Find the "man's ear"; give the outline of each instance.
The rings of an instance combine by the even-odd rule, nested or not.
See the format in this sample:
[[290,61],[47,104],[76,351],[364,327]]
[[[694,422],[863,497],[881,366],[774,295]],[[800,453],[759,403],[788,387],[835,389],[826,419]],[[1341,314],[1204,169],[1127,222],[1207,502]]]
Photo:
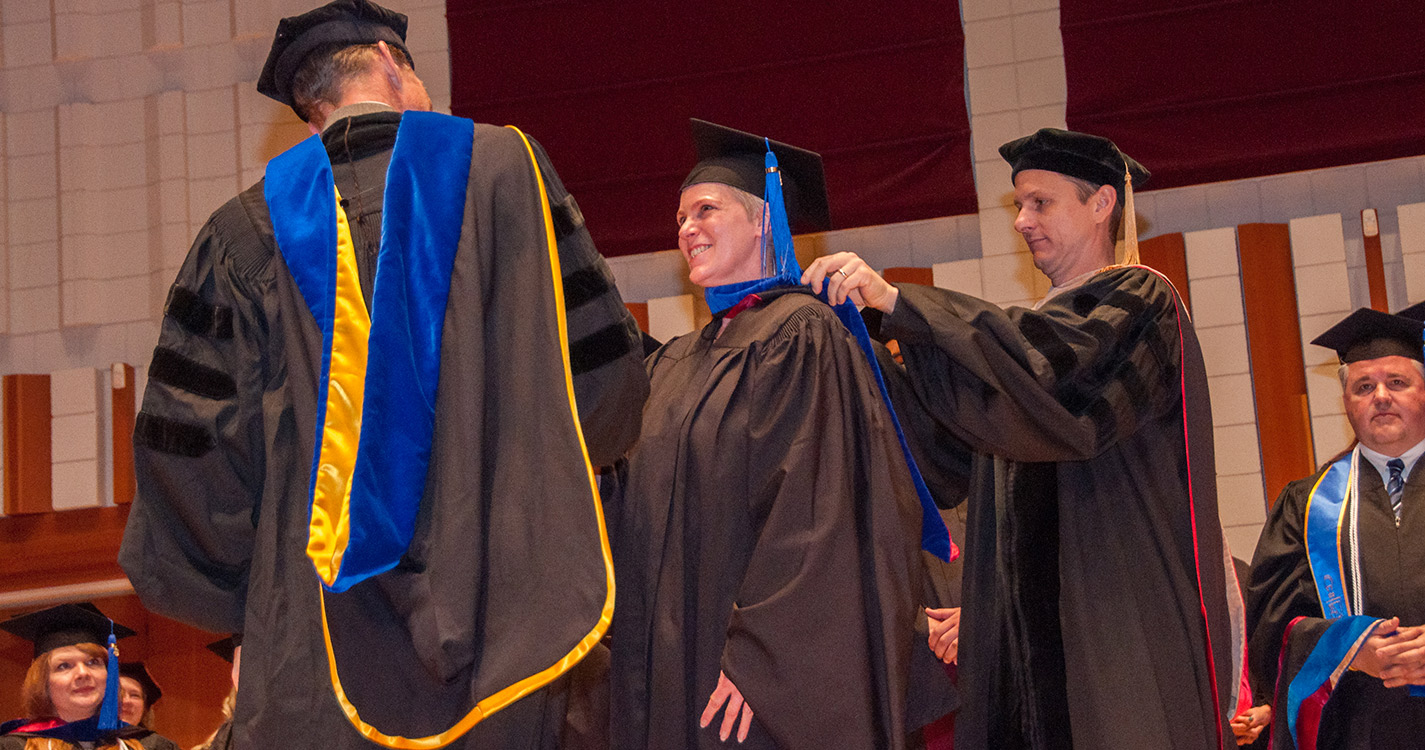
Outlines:
[[388,45],[385,41],[378,41],[376,45],[382,68],[382,72],[386,77],[388,82],[396,91],[400,91],[403,85],[400,66],[396,63]]
[[1114,186],[1110,184],[1104,184],[1098,189],[1092,199],[1093,200],[1094,212],[1096,216],[1102,216],[1105,221],[1110,217],[1117,203],[1117,192]]

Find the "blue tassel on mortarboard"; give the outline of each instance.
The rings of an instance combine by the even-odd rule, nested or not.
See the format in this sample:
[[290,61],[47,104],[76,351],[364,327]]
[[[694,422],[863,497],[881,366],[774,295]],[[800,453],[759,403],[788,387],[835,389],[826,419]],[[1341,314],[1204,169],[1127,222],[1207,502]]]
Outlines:
[[98,728],[100,732],[117,730],[120,726],[119,717],[119,674],[118,653],[112,619],[107,649],[108,653],[107,670],[107,676],[104,695],[99,714]]
[[772,275],[796,278],[798,284],[802,271],[796,258],[783,194],[781,173],[775,154],[767,141],[767,150],[765,154],[765,163],[766,173],[764,198],[769,219],[771,239],[773,244],[775,266]]

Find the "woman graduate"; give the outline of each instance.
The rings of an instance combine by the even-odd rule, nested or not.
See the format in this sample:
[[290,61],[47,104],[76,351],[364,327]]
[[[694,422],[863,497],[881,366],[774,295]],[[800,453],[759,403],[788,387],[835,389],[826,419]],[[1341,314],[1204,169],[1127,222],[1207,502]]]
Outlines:
[[[801,231],[830,228],[821,160],[817,154],[695,119],[692,130],[700,161],[685,181],[677,214],[679,243],[692,282],[703,287],[713,319],[704,329],[673,339],[648,358],[651,393],[644,412],[642,434],[611,507],[618,596],[614,615],[611,695],[613,747],[709,748],[733,736],[747,748],[902,747],[911,626],[917,611],[923,508],[875,369],[834,310],[800,285],[787,218]],[[942,525],[929,533],[948,557],[950,544]]]
[[35,656],[22,684],[23,707],[29,717],[0,724],[0,750],[62,750],[67,748],[177,750],[176,744],[148,730],[123,724],[119,719],[119,675],[114,640],[134,635],[133,631],[108,619],[90,604],[66,604],[13,618],[0,624],[0,628],[34,643]]
[[163,691],[148,671],[143,662],[119,662],[119,682],[120,694],[119,715],[122,722],[150,729],[153,725],[153,705],[162,697]]

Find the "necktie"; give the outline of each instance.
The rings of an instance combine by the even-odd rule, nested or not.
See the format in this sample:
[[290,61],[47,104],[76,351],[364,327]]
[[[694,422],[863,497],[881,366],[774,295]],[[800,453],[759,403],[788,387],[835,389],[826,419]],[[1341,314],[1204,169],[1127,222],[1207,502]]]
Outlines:
[[1387,483],[1387,490],[1390,498],[1390,502],[1397,524],[1401,521],[1402,510],[1404,461],[1398,457],[1387,461],[1387,467],[1389,471],[1389,479]]

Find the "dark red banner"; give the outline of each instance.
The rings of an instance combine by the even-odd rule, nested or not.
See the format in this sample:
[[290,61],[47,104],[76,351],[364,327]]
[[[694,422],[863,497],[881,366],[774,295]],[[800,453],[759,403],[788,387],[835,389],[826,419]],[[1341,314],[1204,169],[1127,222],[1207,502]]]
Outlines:
[[702,4],[626,0],[618,2],[447,0],[452,70],[452,111],[482,122],[517,125],[542,143],[580,205],[600,250],[610,256],[667,249],[676,246],[674,219],[679,185],[694,163],[687,119],[698,117],[819,151],[825,159],[833,223],[841,228],[970,213],[976,210],[963,79],[963,32],[955,6],[906,0],[866,3],[758,2],[739,0]]
[[1425,27],[1425,4],[1415,0],[1375,0],[1361,3],[1320,0],[1163,0],[1150,4],[1129,0],[1061,0],[1060,9],[1068,87],[1067,121],[1071,128],[1107,136],[1153,171],[1152,187],[1169,187],[1425,154],[1425,55],[1421,55],[1420,29]]

